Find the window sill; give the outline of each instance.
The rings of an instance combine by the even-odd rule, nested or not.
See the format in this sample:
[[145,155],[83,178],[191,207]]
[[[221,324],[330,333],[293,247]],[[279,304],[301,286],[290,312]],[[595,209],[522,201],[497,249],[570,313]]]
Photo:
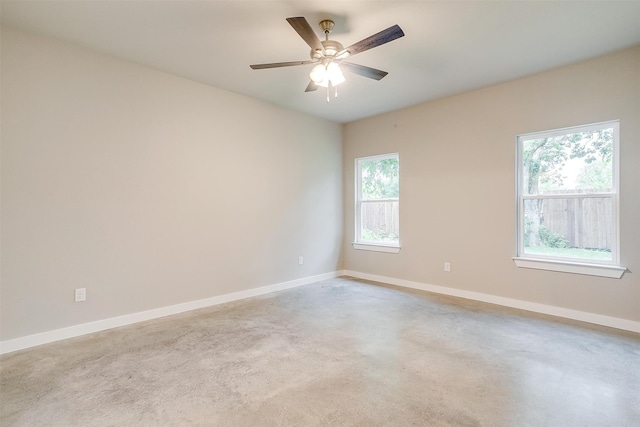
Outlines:
[[375,251],[379,252],[394,253],[400,253],[400,246],[396,245],[388,245],[369,243],[361,243],[353,242],[352,244],[355,250],[360,250]]
[[579,263],[560,261],[516,257],[512,257],[517,267],[554,271],[595,276],[620,279],[626,271],[625,267],[609,265],[595,264]]

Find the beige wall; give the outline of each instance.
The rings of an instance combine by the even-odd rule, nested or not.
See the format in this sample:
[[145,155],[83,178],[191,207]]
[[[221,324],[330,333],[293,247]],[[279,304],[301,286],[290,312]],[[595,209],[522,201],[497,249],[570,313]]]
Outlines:
[[[2,97],[0,341],[338,270],[343,267],[350,270],[640,321],[640,80],[640,47],[627,51],[526,78],[341,126],[66,44],[2,28]],[[614,119],[621,119],[621,257],[629,272],[620,280],[516,268],[511,259],[515,249],[514,180],[515,134]],[[401,157],[401,215],[402,251],[398,254],[353,251],[353,158],[397,151]],[[72,303],[74,288],[87,287],[88,302]],[[452,262],[452,273],[442,272],[444,261]],[[305,256],[305,265],[297,266],[297,256]]]
[[[640,46],[622,52],[529,77],[348,124],[344,128],[345,223],[344,268],[349,270],[560,307],[640,322],[640,136]],[[564,273],[516,268],[511,258],[515,253],[515,136],[519,134],[604,121],[621,120],[620,175],[621,214],[621,261],[630,271],[620,280]],[[399,151],[401,192],[400,219],[402,250],[398,255],[354,250],[350,244],[354,234],[353,189],[354,159],[358,157]],[[452,271],[446,274],[442,268],[445,261],[451,262]],[[426,75],[424,84],[431,84]]]
[[[2,234],[1,341],[73,325],[340,270],[343,229],[341,125],[293,112],[73,46],[4,28],[2,34]],[[87,287],[88,302],[80,304],[73,303],[73,288]],[[298,255],[304,255],[305,265],[298,266]]]

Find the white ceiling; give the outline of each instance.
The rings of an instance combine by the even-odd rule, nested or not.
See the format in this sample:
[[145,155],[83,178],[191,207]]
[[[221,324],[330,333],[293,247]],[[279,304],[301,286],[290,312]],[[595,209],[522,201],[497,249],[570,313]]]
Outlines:
[[[2,1],[1,17],[3,23],[80,45],[193,80],[330,120],[343,123],[539,72],[640,44],[640,1],[419,1],[363,0],[356,1],[232,0],[226,1],[88,0]],[[389,75],[379,82],[345,72],[347,81],[339,87],[339,97],[327,104],[324,90],[304,93],[311,65],[252,71],[248,64],[309,59],[309,49],[284,18],[303,15],[322,38],[317,22],[328,17],[337,23],[331,37],[347,46],[397,23],[405,31],[405,37],[349,58],[353,62],[388,71]]]

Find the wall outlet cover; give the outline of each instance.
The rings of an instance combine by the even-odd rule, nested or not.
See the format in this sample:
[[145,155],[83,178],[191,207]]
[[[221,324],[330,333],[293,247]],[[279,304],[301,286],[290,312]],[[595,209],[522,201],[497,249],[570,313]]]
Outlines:
[[86,301],[86,288],[76,288],[75,291],[74,295],[75,297],[75,302],[82,302]]

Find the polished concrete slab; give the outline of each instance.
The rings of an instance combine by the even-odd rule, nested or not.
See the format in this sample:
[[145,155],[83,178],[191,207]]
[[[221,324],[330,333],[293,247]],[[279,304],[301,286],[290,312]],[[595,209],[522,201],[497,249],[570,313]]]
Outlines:
[[435,426],[640,426],[640,335],[473,302],[342,278],[338,278],[281,292],[191,312],[0,356],[0,426],[19,426]]

